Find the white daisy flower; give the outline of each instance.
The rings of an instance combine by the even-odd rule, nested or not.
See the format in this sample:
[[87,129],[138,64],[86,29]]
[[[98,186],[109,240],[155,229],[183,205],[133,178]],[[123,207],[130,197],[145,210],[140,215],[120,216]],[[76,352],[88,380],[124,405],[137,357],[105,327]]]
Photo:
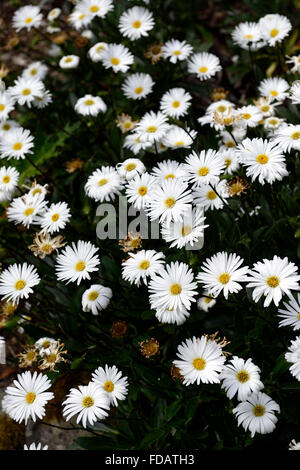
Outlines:
[[97,116],[100,112],[104,112],[108,109],[105,103],[101,97],[97,96],[93,96],[89,94],[87,94],[80,98],[78,99],[74,107],[76,112],[83,115]]
[[9,118],[9,114],[14,108],[14,101],[9,93],[8,93],[4,91],[0,91],[0,121],[5,121]]
[[97,62],[96,63],[101,61],[103,52],[106,48],[107,47],[107,43],[103,42],[98,42],[95,44],[89,49],[88,54],[88,55],[93,62]]
[[13,381],[14,385],[6,388],[4,397],[5,405],[5,411],[11,418],[20,423],[24,420],[26,425],[29,418],[36,422],[36,418],[42,419],[45,414],[45,406],[50,399],[54,398],[54,394],[46,391],[51,387],[51,383],[47,376],[43,374],[35,372],[33,374],[29,371],[17,375],[17,379]]
[[38,78],[26,78],[20,75],[14,82],[14,86],[8,88],[8,92],[12,99],[16,101],[20,105],[26,105],[30,108],[33,101],[38,97],[42,97],[45,89],[43,82]]
[[175,64],[178,61],[182,61],[188,58],[191,53],[192,53],[193,49],[186,41],[180,41],[175,39],[171,39],[164,44],[162,48],[163,56],[165,59],[169,59],[170,62]]
[[222,139],[223,145],[219,150],[223,150],[223,146],[227,149],[235,148],[238,142],[242,141],[245,137],[247,132],[246,128],[237,127],[233,129],[231,134],[226,131],[222,131],[221,130],[220,135]]
[[194,298],[197,294],[196,285],[192,271],[187,264],[176,261],[169,264],[149,281],[149,297],[151,308],[159,311],[173,308],[178,309],[185,308],[190,311],[191,303],[197,300]]
[[290,89],[290,93],[289,98],[292,102],[294,104],[300,104],[300,81],[296,80],[298,81],[293,82],[291,87]]
[[25,444],[24,445],[24,450],[28,451],[31,450],[35,451],[40,450],[48,450],[48,445],[46,445],[42,447],[42,444],[40,442],[36,444],[34,442],[30,444],[29,447]]
[[138,175],[144,173],[146,169],[142,161],[138,159],[133,158],[129,158],[124,161],[125,162],[120,162],[116,165],[116,169],[121,178],[125,178],[126,180],[130,180],[134,178]]
[[202,310],[206,312],[216,304],[216,300],[215,299],[212,295],[207,292],[209,291],[204,291],[202,297],[200,297],[197,301],[197,306],[199,310]]
[[240,107],[238,111],[240,118],[238,122],[238,126],[246,127],[250,127],[251,128],[255,127],[262,121],[263,117],[263,116],[259,109],[255,106],[251,105]]
[[114,9],[114,5],[112,0],[82,0],[79,5],[82,10],[93,17],[97,16],[103,18],[107,15],[108,12]]
[[32,197],[29,195],[24,195],[24,196],[16,198],[13,200],[7,210],[7,217],[10,222],[14,222],[16,224],[23,224],[27,228],[29,228],[31,224],[39,224],[39,217],[45,210],[47,204],[40,196]]
[[288,172],[286,168],[285,158],[280,147],[273,142],[259,138],[251,139],[246,138],[241,144],[239,144],[236,150],[238,156],[241,164],[246,167],[246,175],[252,179],[252,181],[258,180],[260,184],[265,184],[265,182],[272,183],[277,180],[282,180],[284,176],[288,176]]
[[31,5],[27,5],[17,9],[14,13],[12,20],[12,26],[17,32],[24,28],[28,31],[33,27],[38,28],[41,24],[43,17],[38,6]]
[[26,263],[20,264],[16,264],[11,265],[0,274],[0,293],[2,300],[12,301],[13,304],[17,304],[20,299],[29,297],[29,294],[33,293],[32,287],[40,283],[40,279],[37,272],[34,266]]
[[164,137],[166,133],[169,128],[169,124],[167,122],[167,117],[161,112],[155,113],[152,111],[145,113],[135,128],[134,133],[138,135],[141,142],[148,142],[153,143],[160,140]]
[[185,215],[183,222],[169,222],[171,223],[164,222],[161,229],[162,237],[166,242],[170,243],[170,248],[176,247],[180,249],[181,248],[187,245],[193,247],[198,241],[204,237],[204,229],[209,226],[204,224],[205,219],[202,208],[194,208],[189,214]]
[[172,117],[177,118],[181,117],[187,114],[188,108],[192,99],[192,96],[182,88],[172,88],[163,95],[161,99],[160,105],[160,109],[167,115]]
[[244,22],[236,26],[232,33],[232,38],[234,43],[238,45],[242,48],[246,50],[257,50],[265,45],[265,40],[263,40],[260,27],[258,23],[252,22]]
[[35,342],[34,346],[38,351],[39,355],[42,356],[49,355],[52,348],[54,348],[57,346],[57,342],[55,339],[47,337],[43,337],[41,338]]
[[12,158],[20,159],[24,159],[26,154],[33,153],[32,149],[33,145],[33,138],[31,135],[29,130],[17,127],[12,129],[4,135],[3,139],[0,142],[0,150],[1,158],[8,158],[8,160]]
[[274,115],[275,111],[275,107],[279,105],[280,104],[278,101],[274,103],[273,98],[272,99],[269,95],[268,97],[261,97],[257,100],[254,100],[255,105],[259,110],[262,114],[263,118],[265,118]]
[[52,203],[50,207],[46,209],[40,217],[38,222],[41,227],[41,233],[45,233],[47,232],[51,234],[57,232],[65,227],[66,223],[68,223],[71,217],[70,209],[67,203],[63,202],[59,202],[57,203]]
[[264,387],[263,383],[260,380],[260,370],[252,361],[252,359],[245,360],[234,355],[229,362],[224,367],[220,375],[220,378],[222,382],[221,388],[225,390],[227,397],[231,400],[236,394],[238,401],[244,401],[252,393],[256,393]]
[[127,37],[131,40],[136,40],[143,36],[148,36],[149,32],[154,27],[154,21],[152,13],[148,9],[138,6],[137,6],[125,11],[121,16],[119,20],[119,29],[123,36]]
[[78,286],[82,280],[91,278],[90,273],[99,270],[100,260],[97,254],[99,248],[95,247],[92,243],[79,240],[76,245],[73,241],[72,246],[68,245],[62,251],[56,258],[56,264],[55,269],[58,280],[65,281],[67,285],[70,282],[77,282]]
[[209,185],[202,185],[193,189],[193,203],[199,206],[205,210],[219,210],[223,208],[224,204],[223,200],[229,197],[229,194],[227,189],[226,180],[222,180],[216,185],[214,183],[213,188]]
[[273,140],[275,144],[278,144],[281,148],[283,152],[289,152],[293,149],[296,150],[300,150],[300,125],[286,124],[281,126],[280,126],[274,134]]
[[114,200],[116,195],[119,195],[122,188],[122,184],[121,179],[117,171],[113,167],[107,166],[103,166],[96,170],[90,175],[86,184],[85,185],[85,192],[87,196],[99,202]]
[[61,9],[59,8],[55,8],[50,10],[47,16],[47,19],[50,21],[52,21],[59,17],[61,13]]
[[294,440],[293,438],[289,444],[289,449],[287,450],[300,450],[300,442],[296,442],[295,438]]
[[170,308],[162,309],[158,311],[156,311],[155,315],[159,322],[162,323],[173,324],[182,325],[187,319],[190,315],[190,312],[188,311],[183,307],[179,308]]
[[41,97],[39,97],[35,98],[32,102],[33,106],[39,108],[37,109],[42,109],[46,107],[53,101],[51,93],[47,90],[44,90],[44,91]]
[[100,310],[106,309],[110,302],[112,295],[112,290],[99,284],[95,284],[90,286],[90,288],[85,291],[82,296],[82,307],[84,312],[92,312],[93,315],[98,315]]
[[299,381],[300,381],[300,336],[298,336],[294,339],[296,340],[292,340],[288,349],[288,353],[285,353],[285,358],[287,362],[292,363],[292,365],[289,369],[291,374]]
[[122,262],[122,275],[123,279],[128,281],[132,284],[136,284],[138,286],[142,283],[147,284],[147,277],[151,277],[161,272],[164,268],[165,261],[165,257],[163,253],[152,250],[141,250],[136,253],[129,253],[129,258]]
[[242,288],[241,282],[246,282],[248,279],[247,274],[249,270],[248,266],[241,267],[244,261],[240,256],[234,253],[219,252],[204,261],[201,272],[197,276],[197,281],[202,284],[209,293],[216,297],[222,292],[226,300],[229,294],[235,293],[241,290]]
[[242,425],[246,432],[248,429],[251,433],[251,437],[254,437],[255,433],[265,434],[270,433],[275,429],[277,418],[274,412],[280,412],[280,406],[267,395],[261,392],[257,392],[250,395],[243,401],[240,403],[232,410],[238,421],[238,426]]
[[187,184],[178,179],[167,179],[160,184],[154,187],[152,193],[152,197],[150,203],[146,208],[151,220],[159,219],[160,222],[172,222],[170,221],[181,222],[184,215],[191,209],[192,195]]
[[59,66],[63,69],[73,69],[78,67],[80,59],[80,57],[76,55],[68,55],[62,57],[59,62]]
[[17,187],[20,175],[18,171],[13,167],[1,167],[0,170],[0,190],[5,191],[12,193],[16,188]]
[[300,55],[296,56],[291,56],[293,57],[285,56],[290,60],[286,60],[286,63],[289,64],[293,64],[293,67],[289,70],[293,73],[299,73],[300,71]]
[[289,33],[292,27],[291,23],[287,17],[279,14],[268,14],[259,19],[259,25],[263,38],[267,41],[270,46],[275,46],[277,42],[281,42]]
[[218,131],[222,131],[225,130],[225,125],[216,120],[216,115],[218,116],[226,122],[227,119],[231,123],[233,119],[239,118],[239,114],[237,110],[234,109],[236,105],[227,100],[220,100],[215,102],[208,106],[205,115],[197,119],[200,125],[204,125],[208,124],[212,127]]
[[235,171],[239,169],[239,161],[238,156],[234,149],[232,149],[228,148],[228,149],[219,151],[219,155],[222,157],[226,168],[225,173],[230,175],[234,173]]
[[18,122],[17,122],[13,120],[7,120],[3,122],[0,122],[0,139],[4,138],[7,133],[14,129],[19,128],[21,127]]
[[225,166],[222,156],[214,150],[208,149],[207,151],[203,150],[198,155],[194,150],[186,159],[185,168],[189,174],[188,179],[195,187],[205,184],[214,184],[218,182],[220,174],[224,172]]
[[[153,186],[157,181],[155,177],[146,173],[141,174],[143,175],[136,175],[134,179],[130,180],[130,182],[126,185],[126,189],[125,193],[127,198],[128,198],[128,202],[132,203],[134,207],[138,209],[142,209],[146,207],[150,203],[152,196],[152,192]],[[0,179],[1,182],[1,176]]]
[[174,365],[179,368],[180,372],[184,377],[183,384],[188,385],[195,383],[198,385],[201,383],[220,383],[219,375],[223,368],[225,357],[223,354],[222,349],[216,341],[209,339],[204,335],[199,338],[195,337],[182,342],[178,347],[177,354],[178,359],[173,361]]
[[6,202],[11,200],[13,196],[13,193],[5,190],[4,188],[4,190],[0,188],[0,203],[2,202]]
[[174,125],[170,125],[166,133],[161,142],[166,148],[170,148],[172,150],[176,150],[182,148],[190,148],[194,141],[197,135],[197,132],[188,128],[185,130],[178,126]]
[[284,320],[279,321],[279,327],[288,326],[292,326],[294,331],[295,330],[299,330],[300,328],[300,293],[299,293],[297,298],[298,300],[291,296],[288,302],[283,302],[285,309],[278,309],[279,314],[277,315]]
[[220,62],[218,57],[213,54],[206,52],[200,52],[202,53],[197,53],[190,57],[188,61],[188,72],[196,74],[200,80],[207,80],[213,76],[222,69]]
[[128,148],[130,150],[136,155],[140,153],[140,151],[144,150],[150,147],[151,147],[152,143],[150,142],[144,142],[140,141],[139,134],[135,132],[132,133],[127,135],[125,138],[123,145],[124,148]]
[[115,73],[120,71],[125,73],[134,62],[134,56],[130,53],[129,49],[121,44],[117,44],[113,43],[114,44],[108,44],[102,54],[102,60],[101,58],[103,64],[106,69],[112,68]]
[[44,200],[48,192],[47,187],[48,189],[48,184],[43,185],[37,184],[39,183],[34,182],[32,186],[28,192],[25,196],[29,198],[33,198],[38,195],[40,200]]
[[246,287],[254,288],[252,295],[254,302],[258,302],[261,297],[265,296],[264,307],[268,307],[273,300],[276,306],[278,306],[281,299],[284,294],[291,296],[290,290],[300,290],[299,281],[300,277],[297,273],[297,266],[293,263],[288,261],[287,257],[283,258],[283,259],[275,255],[272,260],[265,259],[261,262],[255,263],[253,269],[249,273],[250,277],[246,278],[249,282]]
[[267,97],[273,100],[282,101],[288,96],[289,85],[287,81],[280,77],[271,77],[273,78],[268,78],[261,81],[258,87],[258,91],[262,96]]
[[185,169],[184,164],[178,162],[174,160],[165,160],[157,163],[157,166],[152,169],[152,173],[155,177],[160,179],[161,180],[176,179],[178,178],[184,180],[187,178],[187,173]]
[[39,79],[39,80],[43,80],[46,76],[48,71],[48,67],[40,61],[37,61],[32,63],[23,71],[22,75],[25,79],[29,79],[33,77],[35,77]]
[[82,5],[77,5],[76,7],[68,17],[68,21],[71,25],[73,27],[77,30],[81,30],[80,29],[89,25],[93,18],[92,14],[87,12],[83,10]]
[[152,79],[151,75],[146,73],[134,73],[136,74],[129,75],[126,79],[124,83],[122,84],[121,88],[125,96],[130,99],[139,100],[145,97],[152,92],[152,89],[154,85],[154,81]]
[[111,405],[118,406],[118,401],[123,401],[128,393],[128,384],[127,377],[122,377],[122,372],[118,370],[116,366],[109,367],[108,365],[105,365],[105,368],[99,367],[92,373],[92,381],[101,391],[103,390]]
[[87,38],[90,41],[95,41],[97,39],[95,35],[92,30],[87,29],[83,31],[80,34],[80,36]]
[[91,382],[86,386],[78,386],[78,389],[72,388],[67,396],[66,400],[62,403],[63,409],[63,415],[67,421],[77,414],[76,423],[82,422],[83,427],[86,428],[88,423],[91,427],[97,421],[105,418],[109,415],[106,410],[109,410],[110,406],[109,400],[106,395],[96,383]]
[[264,120],[264,124],[263,122],[264,127],[269,133],[272,137],[273,136],[275,131],[279,129],[285,122],[286,121],[282,118],[280,118],[273,116],[270,117],[265,119]]

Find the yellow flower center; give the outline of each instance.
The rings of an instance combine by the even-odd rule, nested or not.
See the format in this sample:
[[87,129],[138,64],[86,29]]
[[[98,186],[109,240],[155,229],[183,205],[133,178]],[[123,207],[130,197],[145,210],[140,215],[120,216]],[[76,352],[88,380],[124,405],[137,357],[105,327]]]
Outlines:
[[205,167],[201,167],[198,171],[199,176],[206,176],[209,172],[209,168]]
[[226,168],[228,168],[232,162],[233,161],[229,158],[226,158],[225,161]]
[[117,65],[121,62],[120,61],[118,58],[114,57],[112,59],[111,57],[111,62],[113,65]]
[[269,159],[267,155],[263,154],[259,154],[261,155],[258,155],[256,159],[258,163],[262,164],[266,164],[267,163]]
[[173,174],[169,174],[165,176],[165,179],[170,179],[168,178],[174,179],[175,177],[175,175]]
[[26,359],[29,361],[33,361],[35,359],[36,355],[35,351],[28,351],[26,355]]
[[86,408],[88,408],[94,405],[94,399],[90,396],[85,396],[82,400],[82,405]]
[[146,195],[147,193],[147,188],[146,186],[142,186],[138,189],[138,193],[142,196]]
[[34,210],[34,209],[30,207],[31,208],[27,208],[24,212],[24,215],[27,216],[29,216],[33,214]]
[[104,387],[105,391],[110,392],[112,392],[114,389],[114,385],[111,381],[107,381],[104,383]]
[[253,35],[251,34],[247,34],[246,33],[245,38],[249,39],[253,39]]
[[179,141],[175,143],[174,146],[177,147],[184,146],[184,142],[183,141]]
[[98,298],[99,294],[97,291],[93,291],[89,293],[88,298],[89,301],[94,301]]
[[149,265],[150,267],[150,262],[147,260],[142,261],[139,265],[139,267],[141,270],[145,270],[148,269]]
[[25,399],[27,403],[27,404],[31,404],[35,401],[36,395],[34,392],[28,392],[26,395]]
[[67,63],[73,62],[72,61],[73,59],[71,57],[67,57],[64,62]]
[[140,86],[135,89],[135,93],[138,94],[142,93],[143,89],[144,88]]
[[264,415],[265,413],[265,407],[261,405],[255,405],[252,410],[254,415],[257,417],[260,417]]
[[86,266],[84,261],[81,261],[77,262],[77,263],[75,267],[76,271],[78,271],[79,272],[84,270]]
[[279,32],[278,29],[275,28],[270,31],[270,36],[274,38],[275,37],[277,36]]
[[4,124],[2,127],[3,130],[7,131],[12,127],[8,124]]
[[244,113],[242,116],[242,118],[247,120],[251,118],[251,114],[247,113]]
[[19,151],[22,147],[23,146],[21,142],[18,142],[13,145],[13,150]]
[[45,350],[46,349],[50,346],[50,342],[51,341],[47,340],[43,342],[42,346]]
[[30,24],[31,23],[33,19],[30,17],[29,17],[25,19],[25,23],[28,24]]
[[181,55],[181,51],[180,50],[176,50],[172,53],[177,56],[180,55]]
[[226,111],[227,107],[223,105],[219,105],[221,106],[218,106],[217,111],[221,113],[224,113]]
[[149,133],[153,133],[157,131],[157,127],[155,126],[150,126],[147,128],[147,132]]
[[170,288],[170,291],[172,295],[179,295],[181,293],[182,289],[182,287],[178,284],[177,283],[173,284]]
[[188,226],[183,226],[181,230],[181,234],[182,236],[186,236],[190,234],[192,231],[192,227],[187,225]]
[[178,101],[174,101],[172,104],[172,107],[177,108],[180,106],[180,101],[176,100]]
[[202,73],[206,73],[208,69],[206,66],[203,66],[199,68],[199,71]]
[[204,369],[206,365],[206,361],[202,358],[195,358],[193,361],[193,367],[198,370],[202,370]]
[[31,92],[32,91],[28,88],[22,90],[22,95],[26,96],[30,94]]
[[165,200],[165,206],[169,208],[172,208],[175,204],[176,202],[174,198],[169,198]]
[[211,190],[206,194],[207,199],[211,200],[215,200],[213,199],[217,198],[217,193],[216,195],[215,191]]
[[219,277],[218,279],[220,283],[225,284],[227,284],[228,283],[230,279],[230,275],[227,273],[222,273]]
[[106,184],[107,184],[108,180],[104,178],[98,181],[98,186],[102,186]]
[[20,290],[24,289],[25,285],[26,287],[26,282],[23,280],[22,279],[18,280],[15,284],[15,288],[16,290]]
[[79,20],[83,20],[85,18],[86,14],[82,13],[84,14],[81,14],[78,18]]
[[94,100],[89,99],[85,101],[85,105],[90,106],[94,104]]
[[244,383],[248,381],[250,377],[249,373],[245,370],[240,370],[236,375],[237,380],[241,383]]
[[290,137],[294,140],[298,140],[300,137],[300,133],[299,131],[295,131],[297,132],[292,133]]
[[57,213],[53,214],[51,218],[53,222],[55,222],[59,219],[59,215],[60,214]]
[[[274,118],[269,120],[269,124],[274,126],[278,124],[278,120]],[[299,135],[300,137],[300,134]]]
[[228,148],[232,148],[236,146],[236,145],[233,141],[229,141],[226,143],[226,147]]
[[133,27],[137,29],[141,27],[141,21],[137,20],[133,22],[132,25]]
[[127,164],[125,168],[127,172],[128,171],[129,172],[135,169],[136,168],[136,164],[134,163],[131,163]]
[[52,251],[52,245],[48,243],[46,243],[41,246],[41,251],[45,253],[50,254]]
[[214,299],[207,297],[205,297],[204,300],[205,303],[208,304]]
[[0,104],[0,111],[3,111],[5,109],[5,105],[4,104]]
[[96,52],[98,53],[101,51],[99,50],[104,50],[104,47],[101,45],[100,45],[96,48]]
[[90,11],[93,13],[95,13],[99,11],[99,7],[96,5],[90,7]]
[[278,91],[274,90],[272,90],[271,92],[270,90],[270,95],[274,96],[275,97],[278,95]]
[[270,106],[269,105],[265,105],[261,107],[262,112],[268,112],[270,108]]
[[35,75],[37,74],[37,69],[32,69],[30,72],[30,74],[34,76]]
[[267,285],[272,288],[275,288],[279,286],[280,280],[277,276],[271,276],[266,279],[266,281]]
[[10,179],[10,177],[11,176],[7,175],[5,176],[4,176],[2,181],[4,182],[2,183],[7,183],[5,184],[9,183]]

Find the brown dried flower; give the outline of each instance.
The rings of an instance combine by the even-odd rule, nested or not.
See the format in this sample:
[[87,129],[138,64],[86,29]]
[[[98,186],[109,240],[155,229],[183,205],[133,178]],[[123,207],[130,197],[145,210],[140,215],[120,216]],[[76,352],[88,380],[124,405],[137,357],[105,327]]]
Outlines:
[[110,328],[111,336],[114,338],[119,338],[124,336],[127,330],[128,326],[126,322],[127,321],[118,320],[113,323],[111,329]]
[[159,343],[156,339],[152,338],[143,341],[139,343],[141,352],[147,359],[157,354],[159,354],[160,347]]
[[163,52],[162,51],[163,43],[153,43],[155,44],[151,44],[147,49],[144,55],[146,56],[144,57],[151,59],[152,63],[153,64],[154,64],[158,61],[159,61],[162,56]]
[[130,233],[128,233],[126,238],[122,240],[119,241],[119,245],[122,247],[122,251],[127,252],[136,250],[141,248],[142,246],[142,240],[141,236],[136,234]]
[[51,237],[47,231],[45,235],[37,233],[36,234],[32,245],[27,247],[33,252],[35,256],[39,256],[42,260],[46,256],[51,254],[55,250],[66,245],[67,242],[63,243],[64,238],[60,235],[55,237],[51,239]]

